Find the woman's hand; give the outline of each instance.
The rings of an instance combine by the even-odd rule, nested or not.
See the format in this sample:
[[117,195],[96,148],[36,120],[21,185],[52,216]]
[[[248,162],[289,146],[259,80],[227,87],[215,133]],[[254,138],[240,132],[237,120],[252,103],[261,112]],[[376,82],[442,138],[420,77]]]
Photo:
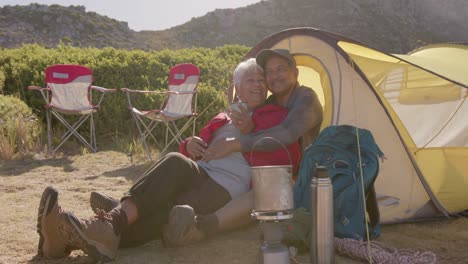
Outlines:
[[199,159],[203,157],[205,153],[207,146],[208,146],[206,142],[204,142],[201,138],[194,136],[188,142],[186,146],[186,149],[190,156],[194,159]]
[[238,128],[242,134],[247,134],[251,132],[255,128],[255,124],[254,124],[250,114],[249,114],[248,110],[241,105],[239,105],[240,112],[236,111],[231,111],[231,112],[230,116],[236,128]]
[[205,153],[202,158],[203,161],[207,161],[219,159],[227,156],[232,153],[236,152],[240,152],[242,149],[242,147],[238,139],[231,140],[225,139],[227,140],[220,140],[214,143],[211,143],[207,149],[206,148]]

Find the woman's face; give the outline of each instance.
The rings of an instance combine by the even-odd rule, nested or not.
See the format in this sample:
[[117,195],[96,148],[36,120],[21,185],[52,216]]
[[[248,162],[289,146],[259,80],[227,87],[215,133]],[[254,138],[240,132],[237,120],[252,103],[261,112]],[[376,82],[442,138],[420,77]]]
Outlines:
[[259,106],[263,105],[266,99],[267,90],[266,87],[266,83],[263,75],[256,71],[252,72],[245,73],[242,80],[240,86],[236,88],[237,95],[242,102],[246,102],[249,109],[252,110]]

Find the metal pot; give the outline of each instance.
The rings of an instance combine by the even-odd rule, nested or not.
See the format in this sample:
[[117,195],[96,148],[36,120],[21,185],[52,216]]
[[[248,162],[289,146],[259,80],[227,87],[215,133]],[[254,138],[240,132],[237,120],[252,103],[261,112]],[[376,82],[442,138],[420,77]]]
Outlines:
[[[280,212],[289,211],[294,209],[294,205],[292,187],[292,177],[293,165],[277,165],[275,166],[257,166],[251,167],[252,179],[252,187],[254,195],[254,212],[258,213],[267,212]],[[283,148],[288,154],[290,160],[290,164],[292,164],[292,160],[288,151],[282,143],[276,139],[271,137],[265,137],[258,140],[254,145],[252,149],[251,155],[255,148],[256,144],[262,140],[267,139],[275,141],[283,147]]]
[[281,165],[279,166],[260,166],[252,167],[252,187],[254,195],[254,212],[276,212],[289,211],[294,209],[293,193],[292,188],[292,165]]

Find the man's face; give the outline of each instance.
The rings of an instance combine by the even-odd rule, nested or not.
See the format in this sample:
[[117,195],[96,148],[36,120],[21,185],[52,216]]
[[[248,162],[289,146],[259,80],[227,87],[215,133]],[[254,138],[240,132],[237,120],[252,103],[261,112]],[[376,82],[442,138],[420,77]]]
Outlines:
[[249,72],[244,74],[243,78],[239,87],[236,88],[237,95],[240,100],[247,103],[249,109],[253,109],[265,103],[266,97],[266,85],[264,76],[258,72]]
[[297,75],[298,73],[297,68],[293,68],[289,65],[287,60],[283,58],[279,57],[273,56],[266,61],[264,71],[265,69],[265,75],[266,81],[268,85],[268,89],[275,95],[285,95],[289,93],[296,85],[297,81]]

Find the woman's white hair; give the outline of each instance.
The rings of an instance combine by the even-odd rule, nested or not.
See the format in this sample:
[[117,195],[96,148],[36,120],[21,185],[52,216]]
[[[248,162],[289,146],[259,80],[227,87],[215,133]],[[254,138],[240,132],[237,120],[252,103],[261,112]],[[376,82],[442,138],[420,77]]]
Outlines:
[[235,87],[239,87],[246,73],[248,73],[257,72],[263,75],[264,72],[262,67],[259,66],[256,62],[255,58],[250,58],[246,60],[239,63],[235,69],[233,75],[233,79],[234,85]]

